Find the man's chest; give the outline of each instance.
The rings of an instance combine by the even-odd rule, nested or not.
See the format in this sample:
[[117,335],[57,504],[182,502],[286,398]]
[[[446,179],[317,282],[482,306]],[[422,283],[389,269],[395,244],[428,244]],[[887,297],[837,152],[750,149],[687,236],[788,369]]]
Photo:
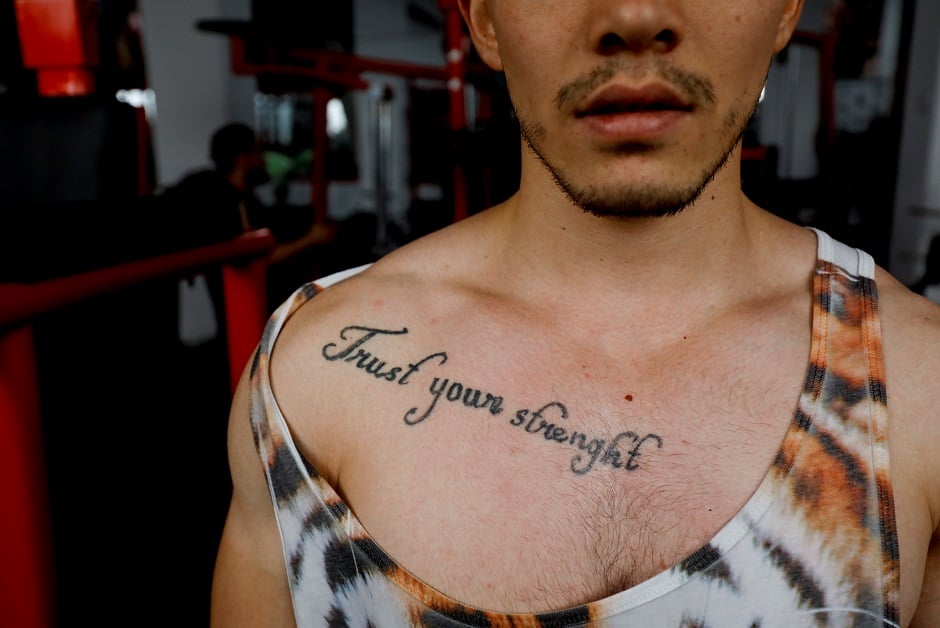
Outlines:
[[794,415],[799,386],[784,395],[765,390],[729,372],[721,381],[705,376],[685,381],[675,369],[672,377],[642,369],[622,373],[569,365],[567,381],[538,377],[549,369],[529,369],[521,380],[509,369],[488,378],[481,370],[451,370],[437,360],[425,366],[363,415],[351,421],[340,489],[367,530],[387,552],[422,579],[460,598],[487,607],[529,609],[564,600],[572,604],[621,591],[674,565],[703,546],[744,505],[770,469]]
[[[797,341],[788,350],[770,351],[758,343],[745,346],[729,342],[719,332],[707,338],[678,332],[667,342],[597,336],[596,341],[510,327],[476,330],[469,323],[460,330],[427,337],[414,327],[389,325],[344,328],[320,346],[321,366],[316,378],[332,391],[329,413],[336,426],[331,451],[316,450],[316,457],[337,455],[340,492],[379,545],[415,575],[459,598],[486,607],[530,608],[600,598],[663,571],[702,547],[748,500],[771,467],[793,419],[806,375],[808,351]],[[305,437],[302,421],[294,423],[302,444],[316,439]]]

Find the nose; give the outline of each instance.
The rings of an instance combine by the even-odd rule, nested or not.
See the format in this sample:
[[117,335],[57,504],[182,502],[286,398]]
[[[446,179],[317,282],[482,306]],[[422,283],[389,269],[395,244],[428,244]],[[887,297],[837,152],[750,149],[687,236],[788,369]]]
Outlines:
[[608,55],[626,51],[636,53],[651,52],[666,53],[678,46],[681,36],[681,19],[674,0],[598,0],[595,4],[597,17],[591,33],[592,46],[601,54]]

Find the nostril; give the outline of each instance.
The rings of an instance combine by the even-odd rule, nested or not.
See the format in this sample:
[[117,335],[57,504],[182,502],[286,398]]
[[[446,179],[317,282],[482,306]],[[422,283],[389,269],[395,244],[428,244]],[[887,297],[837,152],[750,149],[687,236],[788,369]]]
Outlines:
[[628,33],[607,32],[599,41],[599,49],[602,54],[612,54],[627,50],[640,51],[651,47],[670,50],[676,46],[679,40],[678,33],[672,29],[663,29],[654,33],[652,29],[645,32],[639,31]]
[[614,33],[608,33],[603,36],[600,42],[600,47],[602,51],[607,52],[617,51],[626,47],[626,43],[622,37]]
[[671,46],[675,45],[678,39],[677,35],[674,30],[668,29],[664,29],[658,33],[654,39],[657,42]]

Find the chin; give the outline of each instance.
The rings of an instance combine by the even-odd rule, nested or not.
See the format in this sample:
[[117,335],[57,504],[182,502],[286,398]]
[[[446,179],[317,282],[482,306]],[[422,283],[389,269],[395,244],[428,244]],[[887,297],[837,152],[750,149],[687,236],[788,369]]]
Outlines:
[[677,215],[693,203],[701,195],[700,191],[691,193],[657,190],[628,191],[614,196],[601,197],[585,196],[568,193],[569,199],[586,213],[600,217],[639,218],[663,218]]
[[[582,182],[576,177],[544,160],[542,162],[559,187],[573,204],[590,214],[603,217],[654,218],[675,216],[696,202],[729,162],[732,151],[726,151],[705,167],[699,166],[698,176],[689,177],[687,173],[696,171],[694,164],[684,168],[686,175],[683,180],[662,171],[652,171],[646,174],[641,167],[632,166],[625,170],[628,165],[624,164],[620,175],[615,168],[613,176],[619,178],[614,183],[609,176],[604,182]],[[631,181],[624,182],[628,175]]]
[[[612,168],[613,173],[601,181],[586,181],[582,173],[547,158],[539,148],[524,135],[531,152],[550,175],[559,189],[563,191],[571,203],[592,215],[603,217],[638,218],[658,218],[675,216],[694,203],[728,162],[731,151],[725,152],[705,168],[701,168],[698,175],[679,182],[667,172],[657,171],[648,161],[646,169],[641,165],[626,163],[622,150],[617,153],[621,162]],[[684,169],[686,173],[696,171],[693,166]],[[643,170],[651,170],[647,175]],[[632,182],[624,182],[628,177]]]
[[[558,169],[549,169],[557,185],[564,193],[572,204],[593,215],[603,217],[654,218],[675,216],[694,203],[713,180],[714,174],[711,169],[702,172],[700,176],[682,181],[672,180],[657,180],[651,177],[624,183],[622,177],[618,184],[612,184],[608,181],[594,183],[582,182]],[[638,175],[635,171],[630,173],[634,177]]]

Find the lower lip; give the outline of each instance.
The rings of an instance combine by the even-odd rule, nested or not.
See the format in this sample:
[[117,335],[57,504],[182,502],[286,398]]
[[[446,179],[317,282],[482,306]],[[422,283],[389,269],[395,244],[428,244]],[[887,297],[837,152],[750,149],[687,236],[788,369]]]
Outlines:
[[609,114],[587,115],[579,118],[579,122],[587,127],[592,134],[604,140],[624,142],[633,141],[654,140],[673,130],[690,112],[682,110],[661,110],[655,111],[622,112]]

